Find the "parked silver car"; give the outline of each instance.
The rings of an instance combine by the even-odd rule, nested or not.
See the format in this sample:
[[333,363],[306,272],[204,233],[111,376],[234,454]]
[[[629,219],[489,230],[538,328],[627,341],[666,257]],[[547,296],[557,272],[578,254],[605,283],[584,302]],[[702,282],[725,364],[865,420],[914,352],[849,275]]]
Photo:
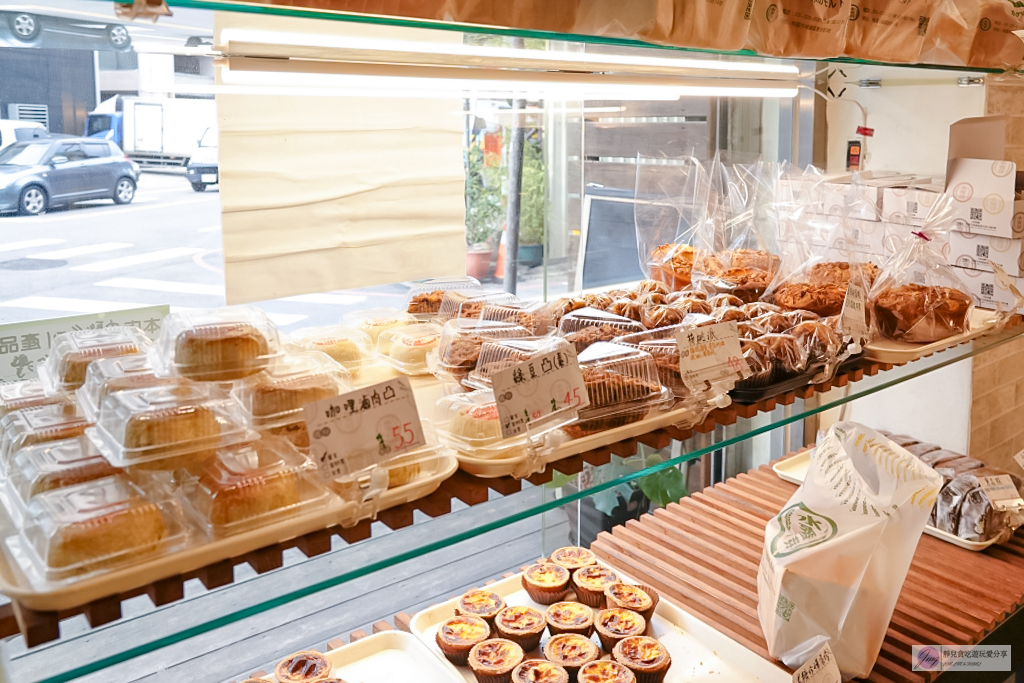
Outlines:
[[42,140],[18,143],[0,151],[0,213],[15,212],[25,215],[38,215],[55,206],[66,205],[79,201],[108,198],[119,204],[127,204],[133,200],[138,180],[137,166],[112,142],[88,138],[62,138],[57,140]]

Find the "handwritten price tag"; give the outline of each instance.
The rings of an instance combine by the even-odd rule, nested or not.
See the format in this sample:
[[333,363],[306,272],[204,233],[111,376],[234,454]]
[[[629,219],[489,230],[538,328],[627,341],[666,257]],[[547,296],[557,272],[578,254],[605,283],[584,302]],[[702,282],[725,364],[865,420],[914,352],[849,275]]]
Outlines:
[[858,343],[869,339],[866,310],[866,296],[863,288],[850,282],[845,299],[841,316],[841,326],[844,336],[848,336]]
[[494,374],[492,380],[503,438],[520,436],[532,425],[559,411],[583,408],[591,404],[579,365],[575,349],[569,346],[518,364]]
[[1024,501],[1009,475],[979,477],[979,483],[983,491],[994,507],[998,510],[1004,511],[1024,508]]
[[806,662],[793,673],[793,683],[840,683],[841,675],[833,653],[827,642],[817,654]]
[[372,465],[384,462],[404,452],[426,445],[423,429],[409,380],[403,376],[304,406],[307,429],[311,440],[310,453],[317,465],[320,478],[328,482],[341,477],[351,476]]
[[750,374],[749,366],[742,356],[738,335],[738,328],[736,322],[725,322],[712,325],[675,332],[680,356],[680,371],[683,382],[693,392],[703,392],[711,384],[741,380]]

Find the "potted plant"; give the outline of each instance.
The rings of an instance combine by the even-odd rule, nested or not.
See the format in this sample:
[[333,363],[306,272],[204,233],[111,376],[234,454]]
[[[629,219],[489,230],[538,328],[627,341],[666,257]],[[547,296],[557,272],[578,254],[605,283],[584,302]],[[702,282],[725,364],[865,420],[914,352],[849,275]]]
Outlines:
[[520,222],[518,260],[520,264],[531,267],[541,265],[543,261],[546,226],[546,172],[538,134],[535,132],[528,136],[524,146],[521,189]]
[[491,273],[492,243],[499,233],[503,223],[504,215],[500,177],[495,178],[495,169],[488,167],[485,163],[485,152],[478,139],[474,137],[467,152],[466,163],[466,183],[465,187],[466,209],[467,274],[479,280],[487,279]]

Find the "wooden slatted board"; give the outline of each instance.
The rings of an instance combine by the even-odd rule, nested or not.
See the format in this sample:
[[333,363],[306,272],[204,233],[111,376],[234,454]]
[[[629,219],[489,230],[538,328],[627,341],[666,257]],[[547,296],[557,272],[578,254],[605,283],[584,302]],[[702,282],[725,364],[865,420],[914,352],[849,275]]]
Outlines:
[[[762,466],[604,534],[591,546],[598,557],[655,588],[687,610],[763,657],[769,657],[757,616],[757,574],[766,523],[782,509],[797,487],[780,479],[768,466]],[[878,660],[868,680],[878,683],[928,683],[937,675],[911,671],[912,644],[977,644],[1024,603],[1024,533],[1018,533],[1007,543],[978,554],[923,534],[898,602]]]

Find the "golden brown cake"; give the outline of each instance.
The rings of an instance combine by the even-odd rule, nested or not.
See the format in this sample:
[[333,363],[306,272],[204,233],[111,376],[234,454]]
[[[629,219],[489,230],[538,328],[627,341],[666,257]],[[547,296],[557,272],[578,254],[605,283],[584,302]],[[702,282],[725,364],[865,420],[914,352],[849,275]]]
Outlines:
[[807,351],[809,359],[814,362],[827,362],[836,358],[842,345],[842,341],[829,325],[821,322],[810,321],[800,323],[789,330],[789,334],[793,336]]
[[420,293],[412,297],[407,308],[407,312],[411,314],[435,314],[439,312],[442,300],[446,290],[435,290],[430,292]]
[[575,332],[567,334],[563,337],[566,342],[573,344],[578,354],[594,343],[603,341],[608,343],[618,337],[623,336],[626,332],[621,328],[606,324],[585,327]]
[[59,395],[47,396],[41,382],[37,380],[27,380],[19,382],[4,384],[0,384],[0,419],[16,410],[39,406],[71,403],[66,397]]
[[580,669],[577,678],[578,683],[636,683],[636,679],[632,671],[620,663],[609,660],[599,660],[586,665]]
[[205,381],[228,381],[245,378],[266,368],[269,351],[268,341],[258,329],[248,323],[202,325],[182,332],[175,341],[175,361],[179,374],[190,379]]
[[663,244],[654,249],[650,258],[650,274],[652,279],[663,283],[673,290],[681,290],[691,285],[692,269],[695,258],[695,250],[691,245],[677,244]]
[[596,615],[594,624],[603,648],[610,652],[619,641],[629,636],[644,635],[647,628],[647,620],[638,613],[628,609],[613,607],[601,611]]
[[275,668],[275,676],[279,683],[320,683],[329,677],[332,671],[332,665],[326,656],[316,651],[303,651],[291,655],[277,664]]
[[259,418],[266,418],[299,410],[307,404],[338,395],[338,387],[334,378],[326,374],[315,374],[311,375],[277,378],[270,376],[261,375],[250,389],[251,401],[250,409],[253,416]]
[[636,287],[635,291],[641,294],[650,293],[658,293],[663,295],[668,294],[671,290],[663,283],[650,279],[641,281]]
[[780,313],[784,310],[775,304],[759,301],[742,305],[740,308],[752,319],[770,313]]
[[326,337],[312,340],[309,345],[310,350],[323,352],[337,362],[344,364],[350,364],[363,360],[366,356],[362,347],[355,341],[346,337]]
[[545,656],[548,660],[565,668],[569,675],[570,680],[575,681],[580,667],[600,658],[600,651],[597,645],[588,638],[574,634],[561,634],[552,637],[545,643],[543,651]]
[[540,604],[549,605],[564,599],[569,591],[570,572],[563,567],[549,562],[545,562],[532,565],[524,571],[521,581],[523,587],[534,601]]
[[[807,276],[810,283],[815,284],[840,284],[844,292],[851,279],[851,264],[847,262],[826,262],[816,264],[809,269]],[[879,272],[879,267],[869,262],[854,265],[852,272],[860,274],[861,283],[866,290],[872,286]]]
[[745,304],[740,298],[730,294],[717,294],[707,299],[707,303],[711,306],[713,310],[720,308],[724,308],[728,307],[733,308],[741,307]]
[[523,662],[513,670],[511,677],[511,683],[569,683],[568,674],[564,668],[554,663],[538,659],[532,659]]
[[552,636],[564,633],[571,633],[587,637],[592,634],[594,622],[594,611],[586,605],[575,602],[558,602],[549,606],[545,614],[545,619]]
[[655,590],[647,586],[640,586],[621,583],[609,585],[605,592],[607,608],[621,608],[633,611],[641,615],[645,620],[650,621],[660,596]]
[[422,464],[419,460],[422,456],[416,453],[396,457],[385,464],[389,479],[388,488],[391,489],[407,485],[418,479],[422,471]]
[[220,527],[255,518],[298,504],[300,500],[297,475],[292,469],[271,467],[276,454],[262,446],[262,442],[256,442],[254,449],[260,462],[250,472],[233,470],[230,462],[222,459],[211,460],[201,466],[198,482],[201,499],[193,502],[201,508],[211,525]]
[[733,294],[745,304],[758,300],[774,277],[780,262],[778,257],[763,251],[744,249],[740,249],[707,256],[702,261],[702,270],[706,277],[701,286],[713,292]]
[[662,305],[646,306],[641,315],[641,324],[648,329],[653,329],[680,324],[687,313],[677,306]]
[[710,316],[718,322],[741,322],[749,320],[748,315],[741,307],[720,307],[713,310]]
[[[130,450],[147,449],[147,455],[179,449],[182,442],[216,438],[221,433],[220,424],[214,411],[208,407],[200,405],[179,405],[136,414],[130,417],[125,425],[123,446]],[[205,459],[213,454],[213,448],[203,449],[205,454],[197,453],[195,460]]]
[[554,551],[550,557],[550,561],[564,567],[572,572],[583,567],[597,564],[597,559],[593,552],[588,549],[580,547],[563,547]]
[[461,598],[459,604],[456,608],[456,615],[466,615],[477,616],[485,620],[492,627],[496,616],[506,606],[504,600],[494,592],[478,589],[473,589],[465,593]]
[[953,288],[924,286],[915,284],[907,284],[896,287],[887,287],[876,295],[869,303],[872,316],[880,333],[885,337],[902,341],[919,343],[934,342],[969,330],[968,317],[973,301],[967,294]]
[[516,643],[526,652],[537,649],[546,626],[544,615],[536,609],[526,606],[514,606],[505,608],[495,617],[495,626],[498,636]]
[[685,315],[696,313],[708,315],[713,311],[712,307],[706,301],[695,298],[686,297],[680,298],[668,303],[668,307],[681,312]]
[[638,303],[646,307],[665,305],[667,303],[666,299],[666,295],[656,292],[649,292],[647,293],[639,294],[635,300]]
[[776,304],[787,310],[809,310],[821,316],[835,315],[841,312],[846,294],[846,285],[831,283],[818,284],[802,283],[786,283],[777,288],[771,295]]
[[781,333],[789,329],[793,324],[790,318],[782,313],[766,313],[750,320],[750,322],[758,326],[766,333]]
[[613,570],[597,565],[592,565],[577,569],[572,575],[572,584],[578,599],[583,603],[594,608],[602,607],[605,600],[604,592],[608,586],[621,582],[618,576]]
[[111,344],[69,352],[60,359],[58,380],[64,390],[73,390],[79,388],[84,383],[87,369],[89,364],[94,361],[103,358],[117,357],[136,354],[141,351],[136,344]]
[[77,414],[77,409],[74,403],[61,402],[53,404],[30,407],[14,411],[0,418],[0,454],[7,463],[16,451],[29,446],[81,436],[93,424]]
[[614,301],[607,311],[625,317],[635,321],[640,322],[642,318],[645,307],[641,304],[633,300],[626,298],[621,298]]
[[263,428],[257,430],[262,434],[283,437],[299,449],[306,452],[310,446],[310,440],[308,431],[304,420],[299,420],[295,422],[278,426]]
[[470,652],[468,664],[479,683],[509,683],[511,679],[511,672],[524,660],[524,653],[521,647],[512,641],[501,639],[491,639],[475,645]]
[[614,660],[632,671],[638,683],[661,683],[664,679],[671,664],[671,658],[666,648],[659,642],[653,638],[642,636],[633,636],[621,640],[615,647],[612,652]]
[[436,642],[447,659],[457,666],[463,666],[467,664],[470,651],[472,647],[490,637],[491,629],[490,625],[478,616],[463,615],[448,619],[439,627],[435,637]]
[[[51,467],[37,469],[39,475],[32,481],[29,493],[29,497],[48,491],[96,480],[119,474],[121,470],[109,464],[102,456],[75,448],[74,450],[50,449],[54,459]],[[19,466],[21,455],[15,454],[15,467]],[[80,457],[67,457],[76,452]],[[74,443],[75,439],[60,443]],[[84,441],[86,437],[78,437]]]

